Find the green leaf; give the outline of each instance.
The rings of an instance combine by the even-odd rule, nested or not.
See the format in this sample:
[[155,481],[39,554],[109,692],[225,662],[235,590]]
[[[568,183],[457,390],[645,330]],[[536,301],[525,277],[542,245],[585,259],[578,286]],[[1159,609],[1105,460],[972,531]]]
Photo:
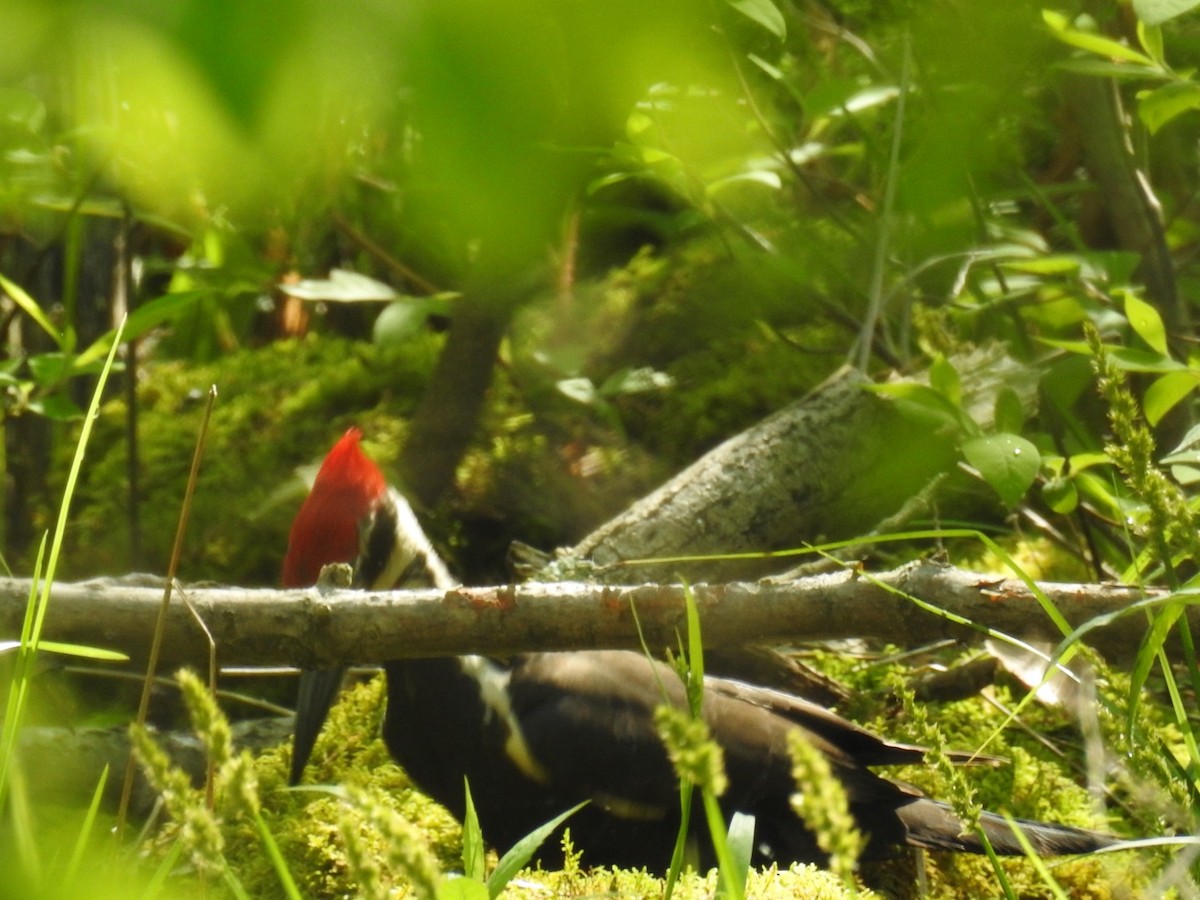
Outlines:
[[1001,263],[1002,268],[1006,271],[1010,271],[1041,275],[1058,274],[1076,274],[1081,268],[1082,262],[1079,256],[1067,254],[1053,254],[1029,259],[1009,260]]
[[604,397],[612,397],[668,389],[673,386],[674,382],[670,375],[647,367],[621,369],[605,380],[599,389],[599,394]]
[[1000,432],[1020,433],[1025,422],[1025,412],[1019,396],[1015,390],[1007,385],[1003,385],[997,393],[994,410],[994,430]]
[[934,358],[929,371],[930,384],[934,389],[945,397],[956,407],[961,406],[962,393],[960,376],[954,366],[943,355],[939,354]]
[[376,319],[373,328],[372,339],[375,344],[381,346],[392,346],[401,343],[424,329],[430,317],[436,315],[447,315],[450,311],[449,295],[437,295],[432,297],[420,297],[402,296],[384,308]]
[[547,837],[551,834],[565,821],[590,801],[585,801],[578,804],[537,828],[518,841],[501,859],[487,882],[488,897],[494,900],[503,890],[508,883],[528,862]]
[[968,463],[978,470],[983,480],[993,488],[1007,506],[1015,505],[1035,481],[1040,465],[1040,455],[1035,445],[1016,434],[1003,433],[970,439],[962,444],[962,451]]
[[1138,18],[1148,25],[1157,25],[1179,16],[1191,10],[1200,5],[1200,0],[1133,0],[1133,8]]
[[1143,401],[1143,409],[1149,424],[1156,425],[1174,407],[1200,385],[1200,372],[1190,369],[1185,371],[1170,372],[1157,378],[1146,391]]
[[1043,20],[1056,38],[1067,44],[1098,55],[1155,68],[1154,59],[1126,45],[1098,33],[1081,30],[1072,26],[1066,16],[1052,10],[1042,10]]
[[1138,115],[1152,135],[1172,120],[1187,112],[1200,108],[1200,85],[1192,82],[1172,82],[1156,88],[1138,92]]
[[590,405],[596,402],[599,394],[592,381],[585,377],[561,379],[556,383],[556,387],[562,394],[575,401],[585,405]]
[[1142,47],[1155,62],[1161,66],[1165,66],[1165,55],[1162,29],[1156,24],[1140,20],[1137,25],[1137,33],[1139,41]]
[[28,409],[32,412],[54,421],[75,421],[83,417],[83,410],[64,393],[58,392],[43,397],[31,400],[28,404]]
[[39,325],[61,349],[64,343],[63,335],[53,325],[45,315],[38,303],[25,291],[18,285],[0,274],[0,288],[13,299],[17,306]]
[[754,816],[741,812],[735,812],[729,824],[727,842],[733,868],[733,874],[738,880],[738,892],[744,896],[746,875],[750,867],[754,843],[756,821]]
[[786,38],[786,23],[778,8],[769,0],[727,0],[730,6],[767,30],[782,41]]
[[1072,478],[1056,477],[1046,482],[1042,489],[1043,499],[1054,512],[1064,515],[1074,512],[1078,505],[1078,490]]
[[65,380],[71,371],[74,360],[73,355],[55,352],[39,354],[28,358],[29,369],[34,381],[41,386],[50,386]]
[[381,302],[395,300],[398,293],[388,285],[364,275],[347,270],[332,269],[328,279],[307,279],[295,284],[279,284],[280,290],[289,295],[308,300],[335,302]]
[[463,838],[462,859],[465,877],[483,884],[486,874],[486,853],[483,837],[467,779],[464,776],[465,810],[462,826]]
[[[38,644],[39,651],[95,660],[123,662],[129,659],[128,655],[115,651],[82,645],[52,641],[42,640]],[[17,640],[0,641],[0,655],[20,648],[21,642]]]
[[899,411],[909,418],[929,423],[931,427],[943,428],[947,427],[972,435],[979,434],[979,426],[957,406],[948,400],[945,395],[929,386],[909,381],[896,381],[879,384],[866,385],[864,389],[880,395],[893,398]]
[[1165,372],[1178,371],[1186,369],[1185,365],[1162,354],[1125,347],[1108,347],[1108,353],[1109,357],[1117,367],[1126,371],[1137,372]]
[[1165,329],[1160,315],[1155,307],[1130,292],[1126,292],[1124,300],[1125,315],[1133,329],[1146,344],[1163,356],[1169,355]]
[[1094,57],[1081,57],[1055,62],[1053,69],[1096,77],[1111,78],[1126,81],[1137,81],[1143,83],[1149,80],[1168,81],[1172,76],[1160,68],[1153,68],[1127,63],[1117,63]]

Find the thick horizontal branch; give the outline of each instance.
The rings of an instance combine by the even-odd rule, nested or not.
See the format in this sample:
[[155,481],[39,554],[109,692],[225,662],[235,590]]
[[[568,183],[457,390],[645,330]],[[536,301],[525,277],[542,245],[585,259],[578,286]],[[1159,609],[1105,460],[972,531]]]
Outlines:
[[[354,592],[289,591],[186,587],[175,592],[165,633],[164,663],[205,663],[209,645],[195,617],[202,619],[215,640],[221,665],[323,665],[335,663],[377,663],[392,658],[470,653],[501,655],[524,651],[639,647],[637,621],[651,648],[675,647],[684,625],[685,603],[681,587],[664,585],[619,586],[561,583],[434,591]],[[1061,636],[1030,592],[1021,582],[920,561],[871,578],[849,570],[791,581],[698,585],[694,587],[706,645],[721,646],[859,637],[912,646],[947,637],[967,639],[978,632],[916,605],[906,594],[985,627],[1029,639],[1057,641]],[[97,581],[55,585],[43,638],[120,650],[136,658],[145,657],[161,602],[161,588]],[[1145,595],[1122,585],[1046,584],[1040,586],[1073,627],[1124,608]],[[1087,642],[1114,660],[1133,655],[1143,633],[1143,618],[1130,615],[1090,634]],[[28,580],[0,580],[0,638],[18,635],[29,589]]]

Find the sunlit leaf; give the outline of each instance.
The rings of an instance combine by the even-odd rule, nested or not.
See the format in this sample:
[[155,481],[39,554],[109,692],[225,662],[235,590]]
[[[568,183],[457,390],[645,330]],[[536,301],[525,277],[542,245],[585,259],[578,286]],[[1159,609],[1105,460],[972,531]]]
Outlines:
[[499,861],[487,883],[488,895],[494,900],[503,890],[508,883],[528,862],[547,837],[572,815],[586,805],[588,801],[583,801],[530,832],[510,848]]
[[1095,57],[1081,57],[1059,61],[1053,65],[1055,69],[1090,76],[1142,82],[1149,80],[1168,80],[1173,76],[1161,68],[1144,66],[1128,63],[1118,63]]
[[1136,14],[1141,21],[1149,25],[1157,25],[1179,16],[1191,10],[1200,5],[1200,0],[1133,0],[1132,6]]
[[26,314],[59,346],[63,346],[63,336],[48,319],[37,302],[21,287],[0,274],[0,287],[16,304]]
[[779,10],[771,0],[727,0],[729,5],[770,32],[782,41],[786,38],[786,23]]
[[1028,259],[1006,261],[1001,264],[1006,271],[1010,271],[1041,275],[1058,274],[1074,274],[1082,267],[1079,257],[1063,254],[1040,256]]
[[1062,515],[1066,515],[1074,512],[1078,505],[1079,496],[1077,487],[1073,479],[1062,477],[1056,477],[1046,482],[1042,489],[1042,496],[1047,505],[1055,512]]
[[1139,51],[1099,33],[1081,30],[1072,26],[1066,16],[1052,10],[1042,10],[1043,20],[1049,27],[1054,36],[1065,43],[1098,55],[1151,67],[1155,66],[1154,60]]
[[[116,651],[76,644],[44,640],[39,640],[38,645],[39,652],[47,652],[74,657],[105,661],[126,661],[130,658],[125,654]],[[16,640],[0,641],[0,654],[14,651],[20,647],[21,642]]]
[[426,297],[403,296],[386,306],[377,317],[373,326],[372,338],[374,343],[381,346],[389,346],[401,343],[424,329],[431,316],[448,315],[451,310],[451,303],[456,294],[447,293]]
[[1200,372],[1190,370],[1171,372],[1157,378],[1146,391],[1143,401],[1143,409],[1149,423],[1154,426],[1173,408],[1200,385]]
[[669,374],[646,367],[622,369],[606,379],[599,389],[599,395],[607,397],[668,389],[675,383]]
[[1200,85],[1190,81],[1186,82],[1175,81],[1138,93],[1138,114],[1143,123],[1151,133],[1155,133],[1168,123],[1183,114],[1200,108]]
[[942,355],[940,354],[934,358],[929,370],[930,383],[933,388],[948,399],[955,406],[961,406],[962,395],[961,380],[955,367]]
[[1035,481],[1040,465],[1040,455],[1035,445],[1018,435],[1004,433],[974,438],[963,443],[962,451],[968,463],[975,468],[986,483],[993,488],[1007,506],[1015,505]]
[[595,402],[599,394],[591,380],[584,377],[563,379],[557,382],[556,387],[561,393],[573,400],[586,405],[590,405]]
[[1160,315],[1155,307],[1130,292],[1126,292],[1124,306],[1125,315],[1134,331],[1154,350],[1165,357],[1168,353],[1166,331]]
[[706,189],[710,195],[714,195],[727,187],[741,183],[758,183],[778,191],[782,186],[782,180],[778,173],[770,170],[760,169],[740,173],[716,180],[708,185]]
[[994,409],[994,427],[997,432],[1019,433],[1024,425],[1025,419],[1025,412],[1019,396],[1011,386],[1003,385],[997,393]]
[[306,279],[294,284],[279,284],[280,290],[287,294],[306,300],[340,302],[380,302],[395,300],[398,293],[390,286],[367,276],[347,270],[332,269],[328,279]]

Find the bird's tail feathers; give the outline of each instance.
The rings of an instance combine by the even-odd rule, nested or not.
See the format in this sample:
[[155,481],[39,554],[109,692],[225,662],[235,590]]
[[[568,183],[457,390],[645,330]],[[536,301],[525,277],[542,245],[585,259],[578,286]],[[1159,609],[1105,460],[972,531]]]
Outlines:
[[[1020,819],[1009,820],[995,813],[985,812],[980,816],[979,825],[997,855],[1015,856],[1024,855],[1026,851],[1014,829],[1019,829],[1037,856],[1054,856],[1090,853],[1117,844],[1118,838],[1097,832],[1065,825]],[[906,829],[908,843],[923,848],[978,853],[986,852],[977,831],[964,831],[963,823],[947,804],[925,798],[918,798],[896,810]]]

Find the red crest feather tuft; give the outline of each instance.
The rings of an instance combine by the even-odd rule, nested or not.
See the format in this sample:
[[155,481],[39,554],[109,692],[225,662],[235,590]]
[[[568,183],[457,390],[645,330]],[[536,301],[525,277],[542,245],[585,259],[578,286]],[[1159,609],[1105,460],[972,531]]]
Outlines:
[[359,551],[359,525],[369,514],[373,505],[387,490],[387,482],[382,472],[363,452],[360,446],[361,430],[352,426],[327,454],[317,475],[311,491],[296,516],[290,532],[288,549],[283,565],[282,582],[284,587],[304,587],[315,583],[323,565],[340,562],[354,563]]

